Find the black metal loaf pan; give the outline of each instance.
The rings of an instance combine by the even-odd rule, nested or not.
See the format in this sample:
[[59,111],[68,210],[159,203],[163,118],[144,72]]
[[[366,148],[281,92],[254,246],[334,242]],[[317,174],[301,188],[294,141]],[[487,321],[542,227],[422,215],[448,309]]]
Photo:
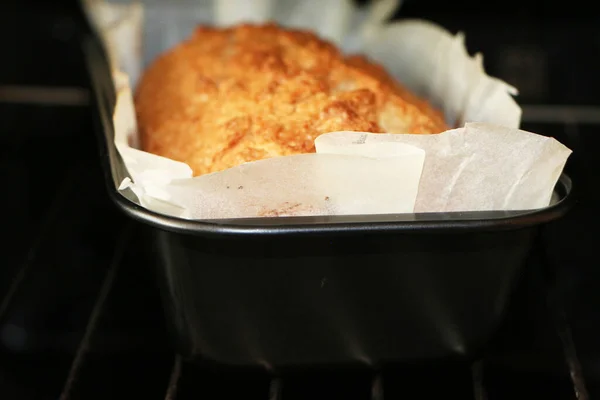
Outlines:
[[116,190],[127,173],[113,143],[112,114],[115,98],[105,56],[94,39],[85,42],[97,110],[100,151],[109,193],[115,204],[129,216],[152,227],[153,243],[148,243],[147,249],[156,253],[167,318],[178,352],[187,359],[207,360],[227,365],[282,367],[352,364],[361,363],[371,365],[384,362],[472,355],[488,343],[501,323],[515,283],[525,264],[540,226],[562,216],[570,206],[571,182],[564,174],[556,187],[556,201],[549,207],[535,211],[453,213],[329,217],[305,217],[204,221],[183,220],[154,213],[139,206]]

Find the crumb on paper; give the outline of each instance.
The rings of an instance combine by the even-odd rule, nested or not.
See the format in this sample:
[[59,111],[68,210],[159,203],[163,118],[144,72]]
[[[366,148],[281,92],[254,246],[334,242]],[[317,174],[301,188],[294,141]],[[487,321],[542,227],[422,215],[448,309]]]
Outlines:
[[351,143],[356,144],[362,144],[366,143],[367,137],[367,135],[362,134],[358,139]]
[[127,132],[127,142],[130,147],[135,148],[136,148],[137,144],[136,137],[137,133],[135,131],[131,130]]
[[325,196],[324,200],[327,201],[331,200],[330,199],[330,197],[329,196]]
[[238,190],[244,189],[242,188],[244,187],[240,185],[239,187],[238,185]]
[[292,216],[299,216],[314,211],[314,207],[300,203],[296,203],[284,202],[281,207],[277,208],[265,208],[258,212],[258,217],[269,217]]

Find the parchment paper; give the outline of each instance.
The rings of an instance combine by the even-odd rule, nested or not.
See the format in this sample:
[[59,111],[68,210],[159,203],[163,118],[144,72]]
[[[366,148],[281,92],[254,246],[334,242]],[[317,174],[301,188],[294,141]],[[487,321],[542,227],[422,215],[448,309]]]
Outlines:
[[[461,34],[454,36],[430,22],[413,20],[390,24],[383,22],[398,4],[397,0],[381,0],[367,12],[358,10],[347,0],[215,0],[175,1],[114,4],[96,0],[86,0],[87,10],[103,38],[114,69],[113,77],[118,91],[118,100],[114,114],[115,142],[130,175],[120,186],[120,190],[133,190],[142,206],[162,213],[193,219],[302,215],[323,215],[526,209],[548,206],[554,186],[571,151],[555,140],[519,130],[521,110],[511,96],[517,89],[484,73],[481,55],[469,57]],[[339,132],[322,135],[317,140],[317,154],[275,158],[249,163],[221,172],[194,178],[188,165],[137,150],[136,127],[130,85],[136,82],[142,68],[158,54],[187,37],[197,23],[228,25],[246,21],[260,22],[273,19],[283,25],[309,28],[348,51],[359,51],[380,62],[405,85],[443,110],[449,125],[464,126],[438,135],[410,135],[403,132],[381,135],[352,132]],[[473,121],[481,123],[463,125]]]
[[361,147],[397,143],[412,145],[425,150],[426,155],[414,212],[449,211],[519,210],[541,208],[550,204],[553,189],[572,151],[554,139],[517,129],[484,123],[467,123],[464,127],[450,130],[438,135],[378,134],[351,132],[336,132],[319,136],[315,142],[318,152],[328,154],[351,154],[362,153]]

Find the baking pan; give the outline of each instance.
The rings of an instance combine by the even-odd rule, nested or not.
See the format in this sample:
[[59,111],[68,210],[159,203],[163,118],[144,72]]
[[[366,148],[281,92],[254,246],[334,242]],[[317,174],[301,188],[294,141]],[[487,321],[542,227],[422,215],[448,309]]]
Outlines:
[[110,197],[125,214],[152,227],[147,250],[153,253],[157,264],[167,320],[178,352],[187,359],[209,361],[224,365],[284,367],[361,364],[374,365],[385,362],[473,356],[490,341],[501,323],[516,282],[525,265],[541,226],[564,215],[572,203],[571,180],[563,173],[556,187],[552,206],[540,210],[320,217],[298,217],[200,221],[184,220],[155,213],[138,206],[132,193],[116,191],[127,172],[113,143],[112,111],[115,103],[115,95],[105,55],[95,39],[89,38],[85,45],[95,102],[100,153]]

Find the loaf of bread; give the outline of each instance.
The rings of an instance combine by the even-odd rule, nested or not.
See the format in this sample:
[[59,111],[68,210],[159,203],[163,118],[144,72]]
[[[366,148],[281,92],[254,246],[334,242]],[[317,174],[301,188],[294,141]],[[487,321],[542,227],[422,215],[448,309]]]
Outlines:
[[306,31],[286,29],[274,24],[255,25],[244,24],[226,28],[198,27],[191,37],[158,57],[143,74],[135,95],[139,132],[143,150],[189,164],[195,176],[223,170],[247,162],[272,157],[315,152],[314,141],[319,134],[335,131],[352,131],[427,134],[438,133],[448,129],[441,113],[403,87],[380,66],[360,56],[345,56],[331,44]]

